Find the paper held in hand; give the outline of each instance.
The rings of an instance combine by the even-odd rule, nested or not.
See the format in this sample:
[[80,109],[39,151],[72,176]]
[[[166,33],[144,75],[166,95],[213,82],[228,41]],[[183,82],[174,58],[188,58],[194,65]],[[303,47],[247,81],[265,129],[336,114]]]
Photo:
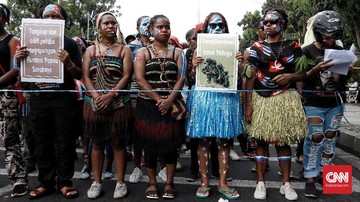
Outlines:
[[351,64],[357,61],[357,58],[353,52],[349,50],[339,50],[329,49],[325,49],[324,61],[330,59],[332,59],[331,63],[334,63],[334,66],[328,69],[329,71],[340,74],[345,75],[347,75],[349,68]]

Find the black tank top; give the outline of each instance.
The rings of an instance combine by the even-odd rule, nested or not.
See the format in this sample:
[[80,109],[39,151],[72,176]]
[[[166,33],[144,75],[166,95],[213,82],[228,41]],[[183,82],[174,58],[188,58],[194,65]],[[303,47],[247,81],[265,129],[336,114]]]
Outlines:
[[15,35],[10,34],[1,41],[0,42],[0,57],[1,55],[0,64],[0,76],[3,76],[6,72],[10,71],[11,66],[10,59],[10,51],[9,42],[12,38]]

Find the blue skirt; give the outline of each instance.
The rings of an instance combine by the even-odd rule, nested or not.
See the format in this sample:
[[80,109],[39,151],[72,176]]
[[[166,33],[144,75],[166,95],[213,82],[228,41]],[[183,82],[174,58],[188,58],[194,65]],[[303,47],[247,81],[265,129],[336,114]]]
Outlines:
[[186,135],[191,138],[201,138],[208,137],[225,138],[230,139],[235,137],[244,133],[243,120],[243,114],[240,97],[239,93],[227,93],[204,91],[191,91],[187,99],[187,107],[189,111],[189,117],[186,121]]

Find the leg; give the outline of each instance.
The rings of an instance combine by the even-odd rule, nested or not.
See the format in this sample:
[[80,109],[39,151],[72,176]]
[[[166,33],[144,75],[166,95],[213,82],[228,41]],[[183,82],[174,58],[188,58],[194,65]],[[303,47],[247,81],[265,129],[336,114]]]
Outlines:
[[268,165],[269,152],[268,147],[270,146],[266,142],[259,140],[258,139],[256,149],[256,154],[255,158],[256,168],[258,180],[264,182],[264,175],[266,167],[267,163]]
[[156,176],[156,171],[158,154],[156,153],[154,153],[150,150],[146,150],[146,148],[144,153],[146,168],[149,179],[148,186],[146,190],[146,197],[149,198],[154,198],[158,199],[159,198],[157,185]]
[[277,156],[278,154],[279,165],[281,169],[282,173],[282,181],[283,183],[291,181],[290,180],[291,162],[291,149],[289,145],[286,145],[282,146],[276,146]]
[[167,175],[167,179],[164,191],[163,198],[167,198],[171,199],[175,198],[176,193],[175,190],[173,182],[176,166],[177,159],[178,153],[176,149],[175,151],[166,153],[164,155],[164,161],[166,165]]
[[104,142],[96,141],[93,139],[92,143],[91,156],[91,161],[92,169],[94,177],[94,181],[98,182],[96,183],[101,183],[102,170],[103,166],[104,158]]
[[227,176],[229,165],[229,140],[227,139],[219,139],[217,143],[218,143],[218,152],[219,172],[220,173],[219,180],[219,192],[223,194],[226,197],[230,199],[236,199],[240,196],[236,190],[230,188],[227,184]]
[[112,140],[112,147],[115,161],[114,161],[116,173],[117,181],[116,186],[114,192],[113,198],[117,199],[120,198],[124,198],[127,194],[128,192],[126,184],[124,182],[124,178],[126,167],[127,160],[126,157],[126,149],[125,144],[120,141],[114,140]]
[[198,189],[197,194],[198,195],[203,195],[207,197],[209,195],[209,191],[204,191],[208,193],[203,193],[202,189],[203,190],[207,190],[209,186],[208,169],[209,150],[210,142],[211,140],[207,138],[202,138],[204,139],[199,139],[198,150],[198,159],[199,169],[201,180],[201,187]]
[[13,92],[4,92],[0,94],[0,105],[1,113],[0,128],[1,132],[0,134],[4,141],[5,147],[5,161],[8,175],[12,183],[14,189],[11,195],[13,197],[24,196],[27,192],[27,174],[25,162],[23,158],[20,146],[20,141],[17,129],[19,125],[18,118],[17,107],[17,103],[15,95]]

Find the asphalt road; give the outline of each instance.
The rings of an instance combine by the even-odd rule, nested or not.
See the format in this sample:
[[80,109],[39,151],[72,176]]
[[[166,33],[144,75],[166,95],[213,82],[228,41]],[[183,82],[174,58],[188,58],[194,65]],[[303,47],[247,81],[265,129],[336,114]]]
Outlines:
[[[190,159],[188,154],[182,151],[181,158],[181,162],[183,166],[183,172],[176,172],[175,185],[177,192],[177,197],[172,201],[182,201],[186,202],[195,201],[218,201],[222,196],[217,190],[217,180],[211,180],[211,194],[209,198],[204,200],[196,198],[195,193],[200,184],[200,179],[192,183],[187,182],[185,178],[190,169]],[[228,183],[235,188],[241,195],[239,200],[244,201],[257,201],[253,198],[253,194],[256,184],[256,174],[251,172],[251,168],[255,163],[248,159],[243,159],[239,161],[231,161],[230,168],[230,175],[234,180]],[[278,163],[277,158],[270,158],[270,171],[266,172],[267,201],[288,201],[279,193],[279,189],[281,182],[281,178],[278,174]],[[360,173],[358,164],[353,167],[353,193],[350,195],[323,195],[321,186],[317,184],[318,189],[321,193],[319,198],[311,201],[360,201]],[[145,197],[145,191],[147,184],[147,176],[145,175],[138,184],[132,184],[128,182],[128,178],[133,168],[133,161],[129,161],[127,165],[126,176],[126,182],[129,192],[128,196],[120,201],[148,201]],[[5,170],[4,155],[0,155],[0,201],[29,201],[26,196],[19,198],[10,198],[11,188]],[[74,176],[74,185],[79,191],[79,197],[71,201],[90,201],[86,196],[86,192],[92,182],[91,180],[79,180],[79,172],[82,168],[81,155],[81,149],[78,147],[78,154],[79,160],[76,161],[76,172]],[[93,201],[113,201],[113,191],[115,187],[115,179],[103,180],[103,187],[105,191],[101,198]],[[351,164],[359,161],[359,158],[338,149],[335,158],[335,164]],[[304,195],[304,190],[305,183],[301,180],[292,180],[292,184],[296,190],[299,196],[299,201],[310,201]],[[52,194],[36,201],[50,201],[54,202],[63,201],[67,201],[70,199],[65,199],[59,194]],[[30,189],[38,185],[37,178],[37,172],[29,173],[29,185]],[[293,161],[292,170],[295,175],[301,170],[301,165]],[[159,178],[159,191],[163,190],[164,184]],[[235,145],[235,150],[241,155],[240,147]],[[271,156],[275,157],[275,149],[271,147]],[[142,168],[143,173],[145,173],[145,168]],[[296,146],[293,145],[293,152]],[[5,150],[2,146],[0,150]],[[160,197],[160,201],[164,201]]]

